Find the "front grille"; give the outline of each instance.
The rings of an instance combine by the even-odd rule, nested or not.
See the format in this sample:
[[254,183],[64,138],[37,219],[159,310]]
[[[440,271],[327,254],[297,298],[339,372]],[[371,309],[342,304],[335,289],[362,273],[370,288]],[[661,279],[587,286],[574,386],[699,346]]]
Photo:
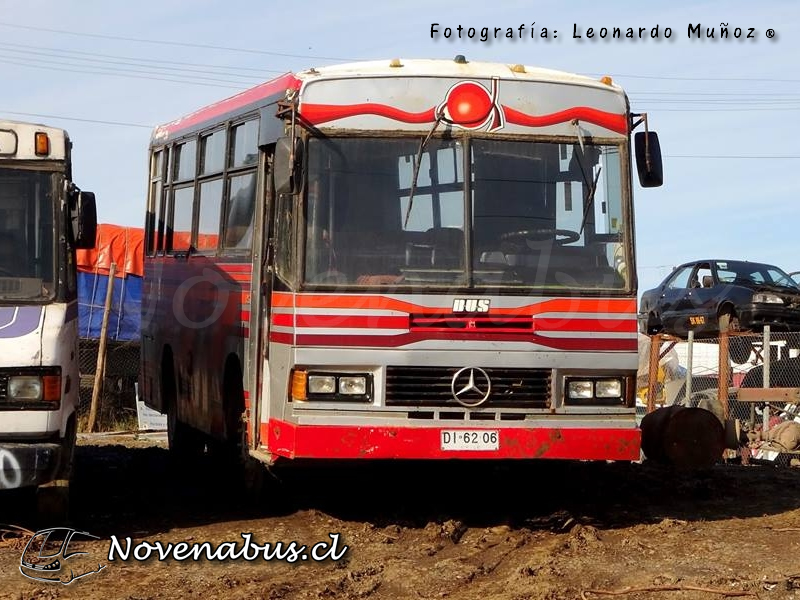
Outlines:
[[506,332],[533,331],[533,321],[531,315],[484,315],[480,314],[460,315],[447,314],[443,315],[421,314],[410,314],[409,328],[413,331],[445,331],[456,329],[470,331],[481,331],[490,330],[496,333]]
[[[464,408],[453,397],[451,386],[453,377],[462,367],[423,367],[389,366],[386,370],[386,397],[385,402],[387,406],[439,407],[458,409]],[[550,408],[550,396],[551,369],[544,369],[483,368],[491,381],[491,395],[478,409],[507,408]]]

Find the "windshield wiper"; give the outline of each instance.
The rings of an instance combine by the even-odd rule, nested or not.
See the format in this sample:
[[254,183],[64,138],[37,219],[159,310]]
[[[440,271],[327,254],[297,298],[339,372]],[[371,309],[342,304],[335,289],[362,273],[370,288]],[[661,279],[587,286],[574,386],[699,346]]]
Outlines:
[[589,187],[585,200],[586,205],[584,211],[579,234],[582,235],[590,209],[593,205],[594,196],[602,167],[600,167],[591,184],[589,182],[586,176],[586,170],[583,161],[583,157],[585,154],[585,148],[583,136],[577,118],[571,123],[576,127],[580,148],[580,152],[574,151],[576,156],[579,168],[584,184]]
[[424,151],[431,138],[444,116],[444,108],[438,112],[433,126],[425,138],[421,142],[415,161],[410,190],[408,207],[405,216],[403,228],[406,229],[412,208],[414,195],[417,184],[419,172]]
[[587,194],[586,200],[586,204],[581,225],[579,232],[582,235],[590,209],[592,208],[593,204],[594,197],[602,167],[598,167],[598,170],[589,190]]

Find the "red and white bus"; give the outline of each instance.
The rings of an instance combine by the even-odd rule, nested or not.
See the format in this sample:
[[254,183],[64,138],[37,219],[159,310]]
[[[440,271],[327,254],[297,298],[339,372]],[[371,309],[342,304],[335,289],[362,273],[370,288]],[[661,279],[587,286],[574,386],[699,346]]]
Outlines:
[[525,458],[639,460],[641,440],[635,414],[637,339],[632,156],[643,188],[662,184],[658,135],[647,129],[646,115],[631,114],[626,93],[609,78],[596,79],[522,65],[470,62],[459,56],[452,60],[391,60],[338,65],[287,74],[158,127],[151,138],[142,328],[143,390],[145,404],[168,415],[170,445],[177,451],[196,451],[210,441],[226,443],[268,463],[297,459],[420,459]]

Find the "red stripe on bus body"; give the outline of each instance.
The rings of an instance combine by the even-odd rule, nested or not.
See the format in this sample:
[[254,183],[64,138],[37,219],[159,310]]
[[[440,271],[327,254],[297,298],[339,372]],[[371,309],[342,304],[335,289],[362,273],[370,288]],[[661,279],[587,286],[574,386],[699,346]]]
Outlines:
[[290,327],[294,327],[294,315],[286,313],[273,313],[272,318],[272,324],[276,326]]
[[227,277],[232,280],[238,283],[245,284],[246,287],[249,287],[249,285],[252,280],[251,274],[247,273],[226,273]]
[[[366,295],[318,294],[295,294],[275,291],[272,295],[272,305],[276,307],[287,307],[331,309],[395,310],[400,312],[435,315],[452,312],[452,305],[442,306],[425,306],[385,296]],[[633,298],[553,298],[516,307],[496,307],[491,309],[487,315],[536,315],[550,312],[565,313],[604,313],[621,314],[628,313],[635,316],[637,309],[637,301]]]
[[[288,327],[294,326],[308,328],[395,329],[410,330],[410,316],[350,315],[298,314],[293,323],[291,314],[275,314],[273,318],[273,324]],[[553,318],[532,318],[533,328],[538,331],[608,332],[636,332],[637,326],[636,318],[620,319],[590,319],[566,317],[561,319]],[[447,332],[460,331],[464,328],[437,326],[424,327],[426,332],[439,331]],[[525,332],[513,327],[497,327],[490,330],[499,333],[506,332],[524,334]],[[475,317],[483,322],[491,321],[491,317]],[[467,329],[473,333],[476,329]]]
[[637,320],[632,315],[630,318],[618,319],[595,319],[564,317],[565,318],[543,318],[537,317],[533,319],[534,330],[539,331],[602,332],[624,332],[628,333],[637,331]]
[[259,85],[228,98],[210,105],[189,115],[159,127],[157,135],[163,132],[173,135],[181,131],[189,129],[197,125],[254,103],[260,100],[290,89],[295,90],[299,89],[301,82],[293,73],[287,73],[277,78]]
[[349,117],[364,115],[375,115],[406,123],[431,123],[436,119],[434,107],[421,112],[413,113],[388,105],[376,103],[365,103],[346,105],[335,105],[302,103],[299,111],[304,120],[317,125],[331,121]]
[[218,262],[218,267],[227,272],[245,272],[249,273],[252,272],[253,266],[249,263],[239,263],[219,264]]
[[502,106],[505,116],[506,122],[527,127],[544,127],[568,122],[575,119],[592,123],[621,134],[628,134],[628,120],[624,114],[618,114],[587,107],[578,106],[554,113],[543,115],[529,115],[504,105]]
[[399,329],[409,330],[409,316],[354,315],[297,314],[296,319],[296,326],[310,328],[334,328]]
[[283,344],[294,344],[294,335],[290,333],[287,333],[271,331],[269,336],[271,342]]
[[592,351],[638,351],[637,339],[617,338],[551,338],[525,332],[497,334],[490,332],[463,332],[450,330],[439,332],[409,333],[396,335],[350,335],[298,334],[296,338],[296,346],[353,347],[394,348],[431,340],[502,342],[526,342],[559,350]]
[[[405,123],[432,123],[435,119],[435,107],[419,112],[411,112],[389,105],[377,103],[365,103],[345,105],[336,105],[303,103],[300,107],[300,113],[304,119],[313,124],[320,124],[349,117],[365,115],[374,115]],[[505,105],[501,105],[507,122],[526,127],[544,127],[569,122],[575,119],[590,122],[621,134],[628,133],[628,123],[624,114],[617,114],[588,107],[578,106],[545,115],[529,115]]]

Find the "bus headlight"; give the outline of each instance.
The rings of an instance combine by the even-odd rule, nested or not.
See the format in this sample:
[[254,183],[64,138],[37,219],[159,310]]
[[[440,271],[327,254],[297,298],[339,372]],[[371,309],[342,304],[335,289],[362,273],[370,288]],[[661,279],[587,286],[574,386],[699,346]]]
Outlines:
[[299,367],[292,371],[290,386],[290,402],[336,401],[352,401],[371,402],[373,397],[373,384],[372,375],[368,373],[362,374],[322,372],[311,372]]
[[594,395],[594,386],[592,381],[587,381],[575,380],[568,383],[568,394],[569,398],[578,399],[591,399]]
[[8,398],[16,400],[22,400],[37,401],[42,399],[42,382],[40,377],[36,376],[11,376],[8,381]]
[[565,382],[565,392],[564,403],[568,406],[590,406],[594,405],[613,406],[628,406],[632,400],[628,398],[626,382],[626,378],[618,377],[594,377],[582,379],[573,379],[567,378]]
[[599,398],[620,398],[622,395],[622,382],[618,379],[606,379],[597,381],[595,387],[595,395]]
[[336,390],[336,379],[334,376],[320,375],[309,375],[308,380],[308,394],[333,394]]
[[[2,377],[5,389],[5,396],[8,401],[18,403],[19,408],[54,410],[60,408],[61,396],[61,378],[60,374],[15,374]],[[61,370],[52,369],[53,372],[57,373]]]
[[339,393],[345,395],[365,395],[367,392],[367,378],[364,376],[344,376],[339,378]]

